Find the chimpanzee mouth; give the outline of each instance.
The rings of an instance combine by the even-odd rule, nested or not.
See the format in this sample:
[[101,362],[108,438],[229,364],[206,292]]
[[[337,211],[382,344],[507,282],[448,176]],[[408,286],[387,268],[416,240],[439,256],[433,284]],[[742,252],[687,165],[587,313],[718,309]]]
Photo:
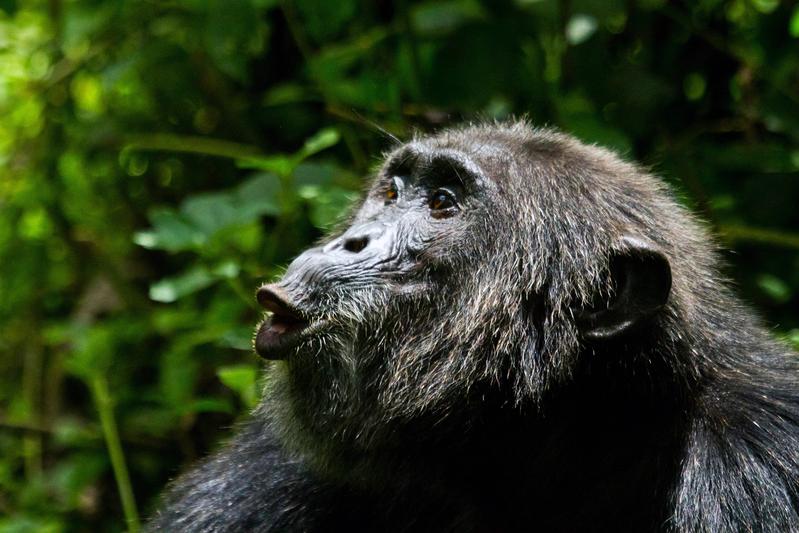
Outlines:
[[310,316],[291,302],[285,292],[279,287],[275,285],[268,285],[258,290],[257,299],[262,306],[272,313],[258,328],[254,342],[255,351],[261,356],[267,359],[284,359],[291,349],[295,348],[305,334],[317,329],[321,321],[312,321]]

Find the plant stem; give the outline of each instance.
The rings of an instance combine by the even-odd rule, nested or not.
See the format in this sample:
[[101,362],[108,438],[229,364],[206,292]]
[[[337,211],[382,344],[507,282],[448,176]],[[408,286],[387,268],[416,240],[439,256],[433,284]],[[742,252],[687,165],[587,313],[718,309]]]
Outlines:
[[774,245],[789,248],[795,248],[799,249],[799,234],[774,230],[750,227],[739,225],[722,225],[717,229],[722,237],[731,242],[749,242]]
[[[41,421],[40,411],[42,366],[42,349],[35,343],[26,349],[23,361],[23,369],[22,384],[23,394],[28,412],[26,422],[31,425],[39,425]],[[27,433],[23,438],[23,446],[24,468],[26,479],[30,481],[42,475],[42,435],[38,433]]]
[[113,402],[108,387],[108,383],[104,376],[97,374],[91,378],[91,385],[94,401],[99,412],[102,429],[112,466],[129,533],[137,533],[140,528],[138,513],[129,476],[113,411]]

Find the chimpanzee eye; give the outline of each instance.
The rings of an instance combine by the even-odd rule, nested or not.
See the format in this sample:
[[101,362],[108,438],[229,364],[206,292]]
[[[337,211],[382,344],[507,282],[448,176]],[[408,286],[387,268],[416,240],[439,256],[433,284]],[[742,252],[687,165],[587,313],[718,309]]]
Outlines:
[[391,181],[390,187],[386,190],[385,195],[386,203],[391,203],[395,202],[398,197],[399,191],[402,184],[400,178],[394,177]]
[[457,204],[452,193],[445,189],[437,189],[431,196],[429,202],[429,206],[431,210],[438,211],[449,210],[447,209],[455,208]]

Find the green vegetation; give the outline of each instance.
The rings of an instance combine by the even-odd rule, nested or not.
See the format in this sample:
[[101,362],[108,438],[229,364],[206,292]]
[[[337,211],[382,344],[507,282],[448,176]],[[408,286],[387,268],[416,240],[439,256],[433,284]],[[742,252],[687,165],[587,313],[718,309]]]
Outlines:
[[439,1],[287,0],[0,0],[0,532],[135,531],[169,477],[214,447],[237,417],[255,405],[260,385],[259,362],[250,349],[251,332],[259,317],[253,290],[338,219],[354,199],[381,152],[397,138],[464,120],[528,115],[535,123],[556,125],[588,141],[610,146],[648,165],[674,184],[683,199],[706,218],[728,250],[729,273],[746,299],[760,308],[779,333],[799,344],[799,3],[774,0],[443,0]]

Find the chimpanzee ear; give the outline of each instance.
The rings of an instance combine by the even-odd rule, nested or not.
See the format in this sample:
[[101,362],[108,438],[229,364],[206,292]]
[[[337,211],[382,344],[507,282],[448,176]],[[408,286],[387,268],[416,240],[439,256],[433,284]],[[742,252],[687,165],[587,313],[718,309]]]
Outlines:
[[625,236],[621,238],[623,248],[611,257],[609,269],[613,290],[609,296],[603,295],[603,300],[582,311],[578,319],[578,323],[585,337],[591,339],[610,339],[624,334],[652,316],[666,304],[670,293],[672,280],[670,265],[665,255],[650,244],[637,238]]

